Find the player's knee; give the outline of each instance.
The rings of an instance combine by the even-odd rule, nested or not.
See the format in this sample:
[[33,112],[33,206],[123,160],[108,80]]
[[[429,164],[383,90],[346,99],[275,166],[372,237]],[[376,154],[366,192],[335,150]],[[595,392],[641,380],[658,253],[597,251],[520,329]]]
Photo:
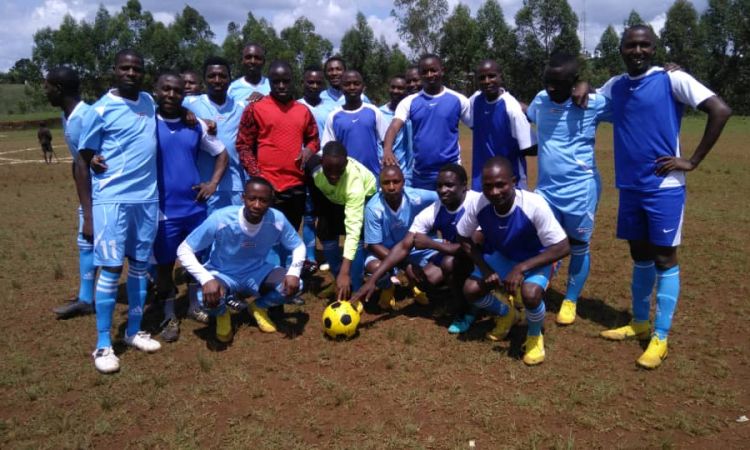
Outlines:
[[433,286],[441,284],[444,280],[443,271],[438,267],[429,263],[423,270],[426,278],[429,284]]
[[521,290],[521,294],[524,305],[529,308],[534,308],[538,307],[542,299],[544,293],[544,289],[540,285],[533,283],[523,283]]
[[657,251],[654,257],[654,261],[656,269],[662,271],[670,269],[678,264],[676,249],[673,251],[669,251],[661,252]]
[[468,278],[464,284],[463,289],[463,294],[467,301],[473,302],[479,299],[483,294],[483,290],[482,285],[479,280],[472,278]]
[[369,274],[371,274],[375,272],[379,267],[382,261],[375,259],[368,262],[365,267],[365,271]]

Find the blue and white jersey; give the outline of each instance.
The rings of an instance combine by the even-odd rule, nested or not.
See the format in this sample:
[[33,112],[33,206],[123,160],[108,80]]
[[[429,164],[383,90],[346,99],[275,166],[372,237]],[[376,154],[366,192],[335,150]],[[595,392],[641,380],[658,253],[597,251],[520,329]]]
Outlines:
[[[414,164],[412,147],[413,133],[411,121],[407,121],[397,135],[394,141],[393,147],[393,151],[399,166],[404,174],[406,180],[410,179],[411,172]],[[395,116],[395,110],[390,109],[389,102],[379,107],[386,125],[386,130]],[[382,160],[382,152],[381,157]]]
[[346,148],[349,156],[360,162],[366,167],[377,177],[380,172],[380,162],[382,154],[382,144],[387,128],[386,124],[379,109],[373,105],[363,103],[358,109],[349,111],[340,106],[333,111],[327,119],[321,141],[321,147],[333,140],[341,142]]
[[583,109],[574,104],[571,98],[561,104],[552,101],[546,91],[541,90],[528,106],[527,113],[528,118],[537,125],[538,145],[538,173],[537,190],[554,190],[559,188],[580,186],[587,190],[587,185],[580,183],[598,176],[594,150],[596,129],[601,121],[611,121],[610,101],[602,95],[589,94],[588,109]]
[[[345,104],[345,98],[342,90],[339,90],[332,87],[329,87],[321,92],[320,97],[323,102],[328,103],[332,105],[341,106]],[[367,104],[371,104],[371,100],[367,97],[364,91],[361,96],[362,101]]]
[[211,247],[210,255],[204,269],[212,270],[241,279],[267,264],[266,259],[272,248],[278,244],[291,251],[300,246],[304,246],[297,232],[280,211],[270,208],[259,224],[251,224],[244,218],[244,206],[233,205],[218,210],[212,214],[186,238],[186,242],[195,253]]
[[463,95],[448,88],[444,88],[439,94],[432,96],[422,91],[404,98],[397,106],[394,117],[404,122],[411,121],[413,130],[413,141],[412,146],[414,158],[414,175],[423,178],[436,178],[440,168],[447,163],[455,163],[460,161],[459,129],[459,120],[470,125],[470,105],[468,99]]
[[382,192],[378,192],[366,205],[365,214],[365,230],[364,234],[365,244],[381,244],[388,248],[393,247],[405,237],[417,215],[423,210],[439,199],[434,191],[404,187],[401,205],[396,211],[392,210],[385,200]]
[[[246,104],[242,101],[236,102],[228,95],[223,105],[218,105],[212,102],[206,93],[201,95],[186,97],[182,105],[193,112],[197,117],[214,121],[217,127],[217,136],[224,145],[229,157],[228,166],[216,191],[242,192],[244,188],[244,184],[247,177],[246,173],[240,162],[236,147],[236,141],[240,120]],[[202,181],[210,181],[214,168],[214,158],[201,151],[198,156],[198,166]]]
[[196,191],[192,189],[202,181],[197,166],[198,155],[202,151],[214,157],[224,151],[224,145],[214,136],[208,134],[206,124],[201,120],[194,126],[189,126],[181,119],[166,119],[157,114],[157,139],[158,145],[157,168],[157,179],[159,191],[159,200],[160,220],[179,218],[189,216],[206,211],[206,204],[196,201]]
[[497,251],[510,260],[521,262],[533,257],[544,251],[548,247],[566,239],[566,234],[546,202],[540,195],[516,188],[514,203],[509,212],[504,215],[498,214],[487,198],[482,194],[466,204],[464,216],[459,220],[457,227],[458,235],[469,239],[480,226],[484,237],[485,242],[484,246],[492,251]]
[[665,157],[680,156],[679,134],[684,105],[689,105],[694,108],[707,99],[715,94],[688,74],[680,71],[666,72],[660,67],[652,67],[642,75],[635,77],[624,74],[611,78],[598,92],[612,101],[612,117],[614,132],[614,143],[616,186],[621,189],[642,190],[651,190],[683,186],[685,182],[685,175],[683,171],[673,171],[665,176],[655,175],[657,157]]
[[299,99],[298,102],[306,106],[311,112],[316,121],[318,128],[319,136],[322,137],[325,126],[326,121],[328,117],[333,110],[337,108],[337,105],[333,103],[321,101],[315,106],[310,105],[304,98]]
[[252,93],[257,92],[265,96],[270,93],[270,85],[269,81],[266,77],[262,76],[260,82],[257,84],[253,84],[245,80],[244,76],[232,81],[227,92],[228,97],[230,97],[236,102],[245,102]]
[[415,218],[409,232],[430,235],[436,235],[438,231],[443,240],[450,242],[457,243],[457,225],[464,213],[467,204],[476,200],[481,194],[477,192],[469,190],[466,194],[465,198],[461,205],[455,210],[451,211],[439,201],[435,202],[420,212]]
[[139,93],[138,101],[132,101],[116,95],[110,91],[99,99],[89,110],[84,120],[83,130],[78,145],[78,151],[89,149],[104,157],[108,168],[105,172],[99,174],[92,172],[92,204],[121,203],[145,203],[158,201],[156,174],[156,156],[157,152],[155,111],[156,106],[150,95],[144,92]]
[[477,92],[471,98],[471,116],[473,132],[472,183],[472,189],[478,192],[482,191],[481,184],[481,175],[483,166],[488,159],[495,156],[503,156],[511,162],[518,187],[526,188],[527,171],[525,158],[519,151],[534,146],[535,140],[530,125],[518,101],[508,91],[502,91],[501,95],[495,101],[489,102],[483,93]]
[[78,146],[83,129],[84,119],[91,106],[81,100],[74,108],[67,119],[62,114],[62,125],[64,133],[64,137],[72,158],[73,158],[74,162],[78,155]]

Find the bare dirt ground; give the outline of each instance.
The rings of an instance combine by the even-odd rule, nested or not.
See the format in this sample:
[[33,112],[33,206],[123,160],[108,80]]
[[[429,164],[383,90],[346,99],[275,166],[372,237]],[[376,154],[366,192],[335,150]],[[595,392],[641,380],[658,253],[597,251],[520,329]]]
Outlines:
[[[96,340],[93,316],[58,322],[49,310],[77,291],[76,200],[70,176],[69,159],[58,165],[40,165],[41,155],[32,132],[3,132],[0,138],[0,321],[0,445],[4,448],[68,448],[72,447],[153,448],[468,448],[472,440],[478,449],[523,448],[749,448],[750,423],[737,423],[738,416],[750,415],[748,326],[748,255],[750,160],[747,150],[750,120],[734,117],[714,152],[689,179],[683,246],[680,250],[682,290],[670,340],[670,356],[660,369],[651,372],[637,369],[634,362],[644,347],[636,342],[611,343],[597,337],[600,330],[629,321],[629,283],[631,267],[626,244],[614,238],[617,197],[613,187],[611,128],[601,127],[596,151],[604,184],[593,247],[592,269],[575,325],[563,329],[553,324],[566,280],[558,274],[548,295],[545,327],[546,361],[540,367],[526,368],[519,358],[525,328],[516,328],[507,341],[495,343],[483,339],[491,323],[483,320],[459,339],[446,333],[447,320],[429,308],[403,303],[400,312],[364,314],[358,338],[343,343],[323,339],[320,319],[325,301],[308,294],[305,307],[287,307],[282,334],[262,334],[245,313],[234,318],[238,329],[233,345],[219,352],[209,345],[212,329],[185,319],[181,339],[150,356],[118,346],[123,370],[114,376],[101,376],[94,370],[90,355]],[[688,118],[684,123],[682,148],[691,153],[704,127],[703,119]],[[120,340],[127,315],[123,297],[115,313],[115,333]],[[151,314],[145,325],[153,330],[159,322],[158,314]],[[56,147],[58,157],[68,156],[66,148]],[[463,148],[470,149],[470,136],[465,135]],[[57,129],[54,144],[64,142]]]

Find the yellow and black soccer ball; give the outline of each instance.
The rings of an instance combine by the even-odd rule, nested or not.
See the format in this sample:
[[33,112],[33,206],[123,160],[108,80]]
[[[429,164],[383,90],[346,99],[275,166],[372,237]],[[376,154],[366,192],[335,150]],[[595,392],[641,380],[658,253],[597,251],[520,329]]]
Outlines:
[[343,300],[339,300],[332,303],[325,309],[322,317],[323,323],[323,329],[326,335],[334,339],[347,339],[352,337],[356,334],[358,325],[360,320],[360,316],[357,310],[349,301]]

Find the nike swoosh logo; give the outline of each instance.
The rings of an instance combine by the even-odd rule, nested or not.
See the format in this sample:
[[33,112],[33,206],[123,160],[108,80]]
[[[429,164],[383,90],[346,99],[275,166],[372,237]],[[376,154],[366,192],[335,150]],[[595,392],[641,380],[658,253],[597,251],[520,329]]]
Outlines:
[[357,119],[353,119],[352,122],[353,123],[355,123],[359,121],[358,117]]
[[669,233],[675,230],[675,228],[671,228],[673,229],[663,229],[663,233]]

